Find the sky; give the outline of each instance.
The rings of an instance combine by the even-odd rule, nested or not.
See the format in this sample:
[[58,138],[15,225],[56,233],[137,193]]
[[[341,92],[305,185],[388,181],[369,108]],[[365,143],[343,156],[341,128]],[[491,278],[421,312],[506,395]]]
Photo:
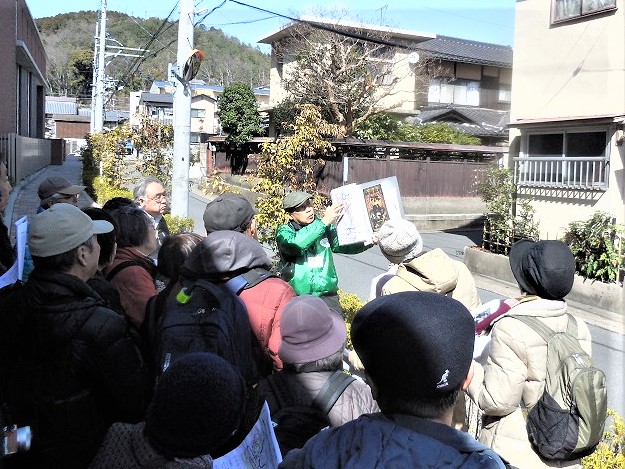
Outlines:
[[[317,0],[313,2],[285,0],[241,0],[246,4],[276,13],[293,17],[312,15],[320,8],[348,12],[347,19],[411,30],[450,36],[479,41],[513,46],[515,0],[347,0],[329,1]],[[209,13],[202,22],[207,28],[215,27],[247,44],[256,46],[259,39],[277,30],[289,20],[226,0],[196,0],[197,21]],[[179,12],[176,0],[107,0],[107,11],[116,11],[143,18],[153,17],[166,18],[173,9],[171,20],[178,19]],[[64,13],[88,10],[100,10],[101,0],[26,0],[33,17],[38,18],[53,16]],[[262,51],[269,53],[269,45],[260,45]]]

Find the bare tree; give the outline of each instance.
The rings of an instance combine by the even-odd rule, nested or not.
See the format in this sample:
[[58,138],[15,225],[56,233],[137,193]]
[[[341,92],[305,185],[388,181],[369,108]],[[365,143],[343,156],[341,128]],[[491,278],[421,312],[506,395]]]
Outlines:
[[[325,110],[331,121],[339,126],[344,136],[350,136],[357,125],[373,115],[399,107],[407,99],[405,90],[397,86],[402,80],[413,78],[413,92],[420,81],[418,77],[426,73],[427,65],[423,60],[409,66],[407,58],[410,52],[409,45],[397,43],[386,32],[352,26],[342,29],[349,35],[319,29],[307,22],[294,27],[291,35],[277,44],[275,52],[283,63],[283,85],[289,96],[296,102],[312,103]],[[334,28],[339,29],[343,28],[339,22]]]

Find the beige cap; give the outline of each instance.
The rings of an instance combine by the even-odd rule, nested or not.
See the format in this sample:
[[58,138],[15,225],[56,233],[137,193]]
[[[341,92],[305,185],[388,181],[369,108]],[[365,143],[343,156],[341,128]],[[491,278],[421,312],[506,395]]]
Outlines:
[[106,220],[93,220],[78,208],[71,204],[55,204],[47,210],[29,218],[29,234],[28,245],[32,255],[38,257],[49,257],[67,252],[79,246],[96,234],[107,233],[113,230],[113,225]]
[[38,195],[41,200],[48,198],[57,193],[68,195],[74,195],[79,194],[84,190],[86,186],[74,185],[66,179],[60,176],[53,176],[45,179],[39,186],[38,191]]

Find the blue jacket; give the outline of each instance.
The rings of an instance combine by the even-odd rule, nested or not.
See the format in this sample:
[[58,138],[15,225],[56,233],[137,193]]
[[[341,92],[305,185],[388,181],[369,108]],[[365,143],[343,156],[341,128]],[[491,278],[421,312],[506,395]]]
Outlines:
[[356,420],[347,423],[340,427],[325,430],[309,440],[303,448],[294,450],[288,453],[278,468],[359,468],[460,468],[464,469],[505,468],[506,466],[498,455],[466,433],[461,432],[441,423],[406,415],[395,414],[388,417],[380,413],[363,415]]

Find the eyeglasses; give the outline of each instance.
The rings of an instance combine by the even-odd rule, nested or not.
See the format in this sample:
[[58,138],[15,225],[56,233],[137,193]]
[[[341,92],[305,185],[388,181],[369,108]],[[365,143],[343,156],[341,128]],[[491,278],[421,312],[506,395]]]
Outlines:
[[148,200],[152,200],[158,203],[162,203],[164,200],[169,198],[169,194],[165,193],[156,194],[156,195],[152,197],[145,196],[146,199]]

